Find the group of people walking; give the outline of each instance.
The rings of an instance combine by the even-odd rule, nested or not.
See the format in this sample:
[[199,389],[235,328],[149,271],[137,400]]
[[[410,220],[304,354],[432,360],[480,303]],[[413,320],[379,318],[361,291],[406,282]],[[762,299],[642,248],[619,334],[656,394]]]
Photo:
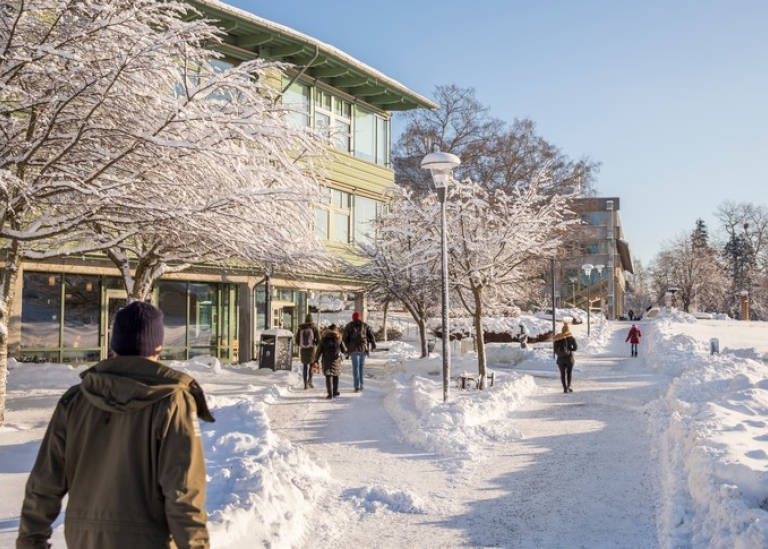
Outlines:
[[307,314],[304,323],[300,325],[296,335],[302,367],[302,373],[305,389],[314,388],[313,374],[322,372],[326,379],[327,399],[332,399],[339,396],[339,378],[344,358],[351,358],[354,392],[361,392],[364,388],[364,365],[369,352],[377,348],[372,328],[363,321],[360,313],[356,311],[352,316],[352,320],[340,330],[334,323],[321,332],[314,322],[311,314]]

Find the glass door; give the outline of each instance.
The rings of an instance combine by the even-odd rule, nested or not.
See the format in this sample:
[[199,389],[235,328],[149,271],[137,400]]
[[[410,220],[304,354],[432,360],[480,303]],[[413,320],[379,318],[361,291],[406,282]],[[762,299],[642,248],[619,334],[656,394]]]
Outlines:
[[106,290],[106,303],[102,310],[101,333],[102,334],[100,356],[101,360],[108,358],[111,354],[109,346],[111,335],[111,331],[114,319],[117,312],[126,305],[127,301],[125,290]]

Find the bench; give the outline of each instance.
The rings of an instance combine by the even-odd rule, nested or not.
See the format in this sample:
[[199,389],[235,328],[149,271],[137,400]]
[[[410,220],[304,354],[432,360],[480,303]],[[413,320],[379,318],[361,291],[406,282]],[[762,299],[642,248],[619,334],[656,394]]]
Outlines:
[[[480,380],[479,377],[465,372],[457,376],[457,384],[460,389],[465,390],[463,389],[473,388],[478,389]],[[486,375],[487,386],[489,387],[494,385],[495,379],[495,371],[489,370]]]

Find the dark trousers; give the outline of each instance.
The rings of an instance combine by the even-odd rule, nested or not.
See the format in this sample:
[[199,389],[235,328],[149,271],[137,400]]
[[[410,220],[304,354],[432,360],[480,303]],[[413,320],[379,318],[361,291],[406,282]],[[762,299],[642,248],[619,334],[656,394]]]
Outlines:
[[638,350],[638,344],[636,343],[631,343],[631,356],[637,356]]
[[339,376],[326,375],[326,384],[328,395],[332,397],[335,396],[339,396],[338,386],[339,382]]
[[570,389],[573,368],[573,364],[557,364],[560,371],[561,380],[564,390]]
[[307,383],[312,382],[312,375],[311,364],[303,364],[303,379],[304,383]]

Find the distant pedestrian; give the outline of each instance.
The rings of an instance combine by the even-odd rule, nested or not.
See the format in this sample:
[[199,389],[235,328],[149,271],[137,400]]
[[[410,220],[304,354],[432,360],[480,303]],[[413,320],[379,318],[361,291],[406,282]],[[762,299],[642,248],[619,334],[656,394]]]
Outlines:
[[520,322],[519,327],[520,332],[519,339],[520,345],[522,349],[526,349],[529,335],[528,330],[526,326],[523,322]]
[[304,389],[314,388],[313,381],[313,377],[312,364],[314,360],[316,348],[320,339],[319,329],[314,322],[311,314],[307,314],[304,323],[300,325],[296,335],[296,341],[299,347],[299,355],[302,366],[302,373],[304,385]]
[[339,379],[343,357],[346,349],[342,340],[342,334],[337,328],[335,324],[331,324],[327,329],[322,332],[319,344],[316,351],[315,362],[319,362],[326,379],[327,399],[331,399],[340,396],[339,387]]
[[352,362],[354,391],[359,392],[363,390],[364,386],[364,366],[366,358],[371,350],[375,350],[376,346],[374,335],[372,330],[369,325],[362,321],[361,314],[357,311],[352,314],[352,322],[346,325],[342,338],[344,344],[350,356]]
[[570,331],[568,323],[564,323],[560,334],[555,335],[554,340],[554,351],[556,355],[556,360],[560,373],[562,385],[565,393],[573,392],[571,386],[572,372],[575,362],[573,353],[578,350],[577,342]]
[[81,373],[82,382],[70,388],[60,399],[55,409],[28,480],[19,522],[17,548],[48,548],[53,524],[60,512],[63,498],[68,497],[64,523],[64,535],[67,547],[83,549],[158,548],[209,548],[205,509],[206,473],[199,419],[214,422],[206,403],[202,389],[192,377],[157,362],[164,338],[163,311],[146,302],[134,301],[117,312],[113,324],[110,345],[116,356],[102,361]]
[[631,321],[635,320],[634,313],[634,312],[631,308],[628,312],[628,317],[630,321]]
[[629,331],[627,336],[624,342],[630,342],[631,346],[631,356],[635,357],[638,356],[638,347],[640,340],[642,336],[641,332],[637,326],[633,324]]

